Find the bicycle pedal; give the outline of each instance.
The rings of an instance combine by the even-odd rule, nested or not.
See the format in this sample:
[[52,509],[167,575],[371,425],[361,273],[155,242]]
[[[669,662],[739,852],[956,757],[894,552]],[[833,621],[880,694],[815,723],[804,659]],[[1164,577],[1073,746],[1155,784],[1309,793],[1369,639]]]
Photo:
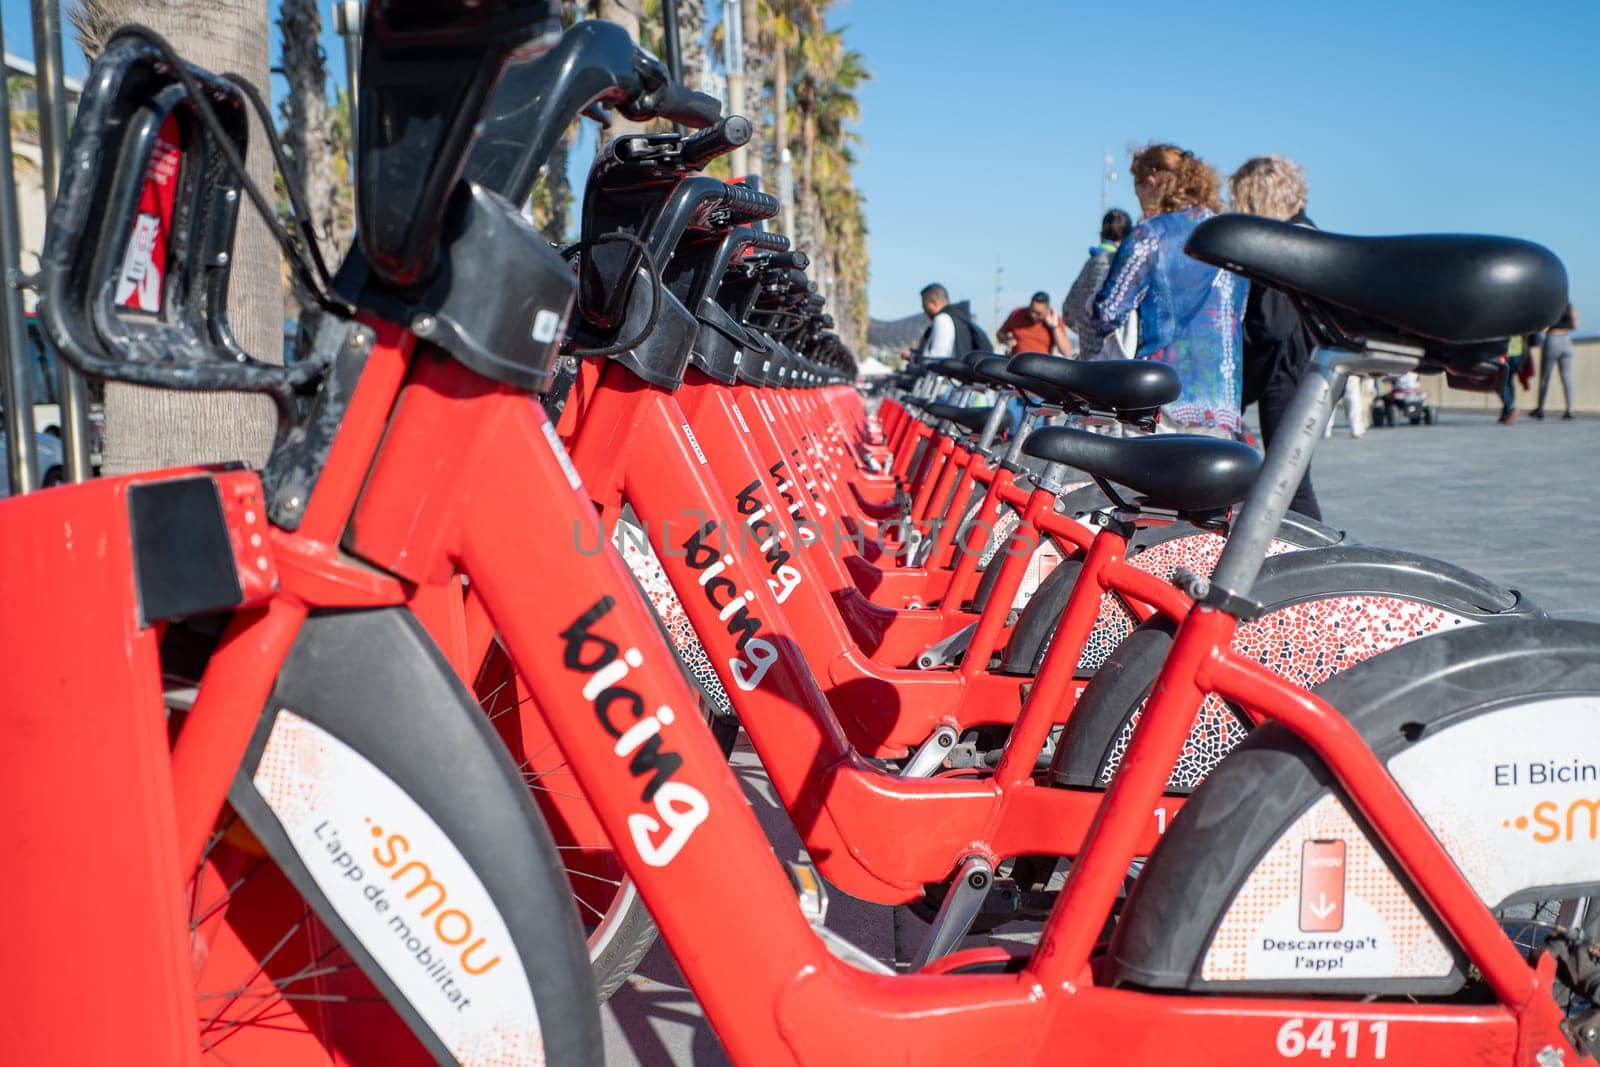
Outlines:
[[796,892],[796,897],[802,913],[813,927],[822,927],[825,921],[828,907],[827,889],[813,864],[802,861],[791,861],[786,864],[787,873]]

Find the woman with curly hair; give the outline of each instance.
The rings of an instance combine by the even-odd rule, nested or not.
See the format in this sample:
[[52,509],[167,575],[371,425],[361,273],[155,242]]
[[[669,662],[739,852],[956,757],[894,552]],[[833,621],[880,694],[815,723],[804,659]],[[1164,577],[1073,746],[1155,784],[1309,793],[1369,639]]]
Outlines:
[[1179,375],[1183,390],[1177,402],[1162,409],[1162,428],[1234,438],[1241,429],[1240,325],[1247,285],[1242,278],[1186,256],[1182,247],[1195,227],[1221,210],[1218,174],[1190,152],[1169,144],[1152,144],[1135,153],[1130,170],[1144,217],[1121,244],[1095,304],[1095,328],[1103,335],[1115,334],[1132,313],[1137,313],[1137,345],[1119,354],[1171,364]]

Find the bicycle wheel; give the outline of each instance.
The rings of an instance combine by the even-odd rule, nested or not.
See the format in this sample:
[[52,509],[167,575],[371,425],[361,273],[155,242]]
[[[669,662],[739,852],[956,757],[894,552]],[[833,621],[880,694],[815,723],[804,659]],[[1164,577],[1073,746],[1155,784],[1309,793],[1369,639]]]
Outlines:
[[[1178,991],[1397,996],[1480,1003],[1489,995],[1478,974],[1315,755],[1286,729],[1271,724],[1256,731],[1202,783],[1157,846],[1137,881],[1106,957],[1107,982]],[[1593,847],[1596,765],[1569,740],[1592,735],[1593,710],[1600,705],[1600,625],[1532,619],[1519,625],[1460,629],[1430,637],[1356,665],[1317,690],[1363,735],[1510,938],[1531,958],[1549,950],[1558,964],[1552,993],[1581,1042],[1597,1021],[1592,998],[1600,985],[1600,958],[1593,952],[1600,855]]]
[[[1044,580],[1022,613],[1004,651],[1004,671],[1014,674],[1037,675],[1071,593],[1079,569],[1070,559]],[[1225,542],[1219,535],[1181,526],[1138,530],[1131,543],[1128,557],[1133,566],[1167,578],[1181,566],[1197,573],[1209,574]],[[1095,626],[1080,656],[1078,675],[1084,677],[1099,669],[1123,640],[1133,633],[1139,622],[1116,593],[1105,593]],[[1291,512],[1285,518],[1269,552],[1276,554],[1303,549],[1327,547],[1339,543],[1344,534]]]
[[[1365,660],[1431,634],[1455,628],[1537,616],[1543,614],[1514,593],[1449,564],[1409,554],[1352,544],[1275,556],[1264,565],[1253,595],[1267,608],[1259,618],[1242,625],[1232,644],[1275,672],[1310,688]],[[1055,781],[1062,786],[1102,788],[1110,782],[1133,735],[1143,706],[1171,644],[1176,625],[1157,617],[1139,627],[1118,646],[1086,688],[1066,728],[1052,765]],[[1242,712],[1213,695],[1207,697],[1168,787],[1173,792],[1190,792],[1253,726]]]
[[198,1038],[204,1061],[225,1064],[333,1063],[342,1058],[352,1063],[428,1064],[434,1059],[419,1042],[230,808],[223,816],[185,890],[195,982]]
[[592,971],[600,1000],[608,999],[629,977],[657,938],[654,922],[621,865],[538,710],[498,642],[493,645],[474,686],[484,713],[500,734],[553,833],[556,848],[584,929]]

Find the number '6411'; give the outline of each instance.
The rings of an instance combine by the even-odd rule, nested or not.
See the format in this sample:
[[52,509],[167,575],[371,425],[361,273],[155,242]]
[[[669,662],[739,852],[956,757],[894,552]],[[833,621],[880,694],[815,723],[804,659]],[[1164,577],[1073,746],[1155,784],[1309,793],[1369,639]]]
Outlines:
[[1315,1020],[1292,1018],[1283,1023],[1276,1036],[1276,1051],[1285,1058],[1295,1058],[1314,1052],[1323,1059],[1330,1059],[1337,1055],[1344,1059],[1356,1059],[1366,1055],[1375,1060],[1386,1059],[1388,1024],[1385,1020],[1368,1023],[1364,1036],[1361,1022],[1356,1020],[1336,1021],[1331,1019]]

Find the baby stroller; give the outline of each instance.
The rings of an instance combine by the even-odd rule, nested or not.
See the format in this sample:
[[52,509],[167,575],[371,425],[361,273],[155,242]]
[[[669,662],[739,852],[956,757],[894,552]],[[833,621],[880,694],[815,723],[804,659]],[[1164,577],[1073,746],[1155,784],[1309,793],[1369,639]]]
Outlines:
[[1387,379],[1391,384],[1389,392],[1383,393],[1381,383],[1372,407],[1372,422],[1374,426],[1393,426],[1401,417],[1413,425],[1422,424],[1433,425],[1436,416],[1421,385],[1419,375],[1413,371],[1397,376],[1391,376]]

